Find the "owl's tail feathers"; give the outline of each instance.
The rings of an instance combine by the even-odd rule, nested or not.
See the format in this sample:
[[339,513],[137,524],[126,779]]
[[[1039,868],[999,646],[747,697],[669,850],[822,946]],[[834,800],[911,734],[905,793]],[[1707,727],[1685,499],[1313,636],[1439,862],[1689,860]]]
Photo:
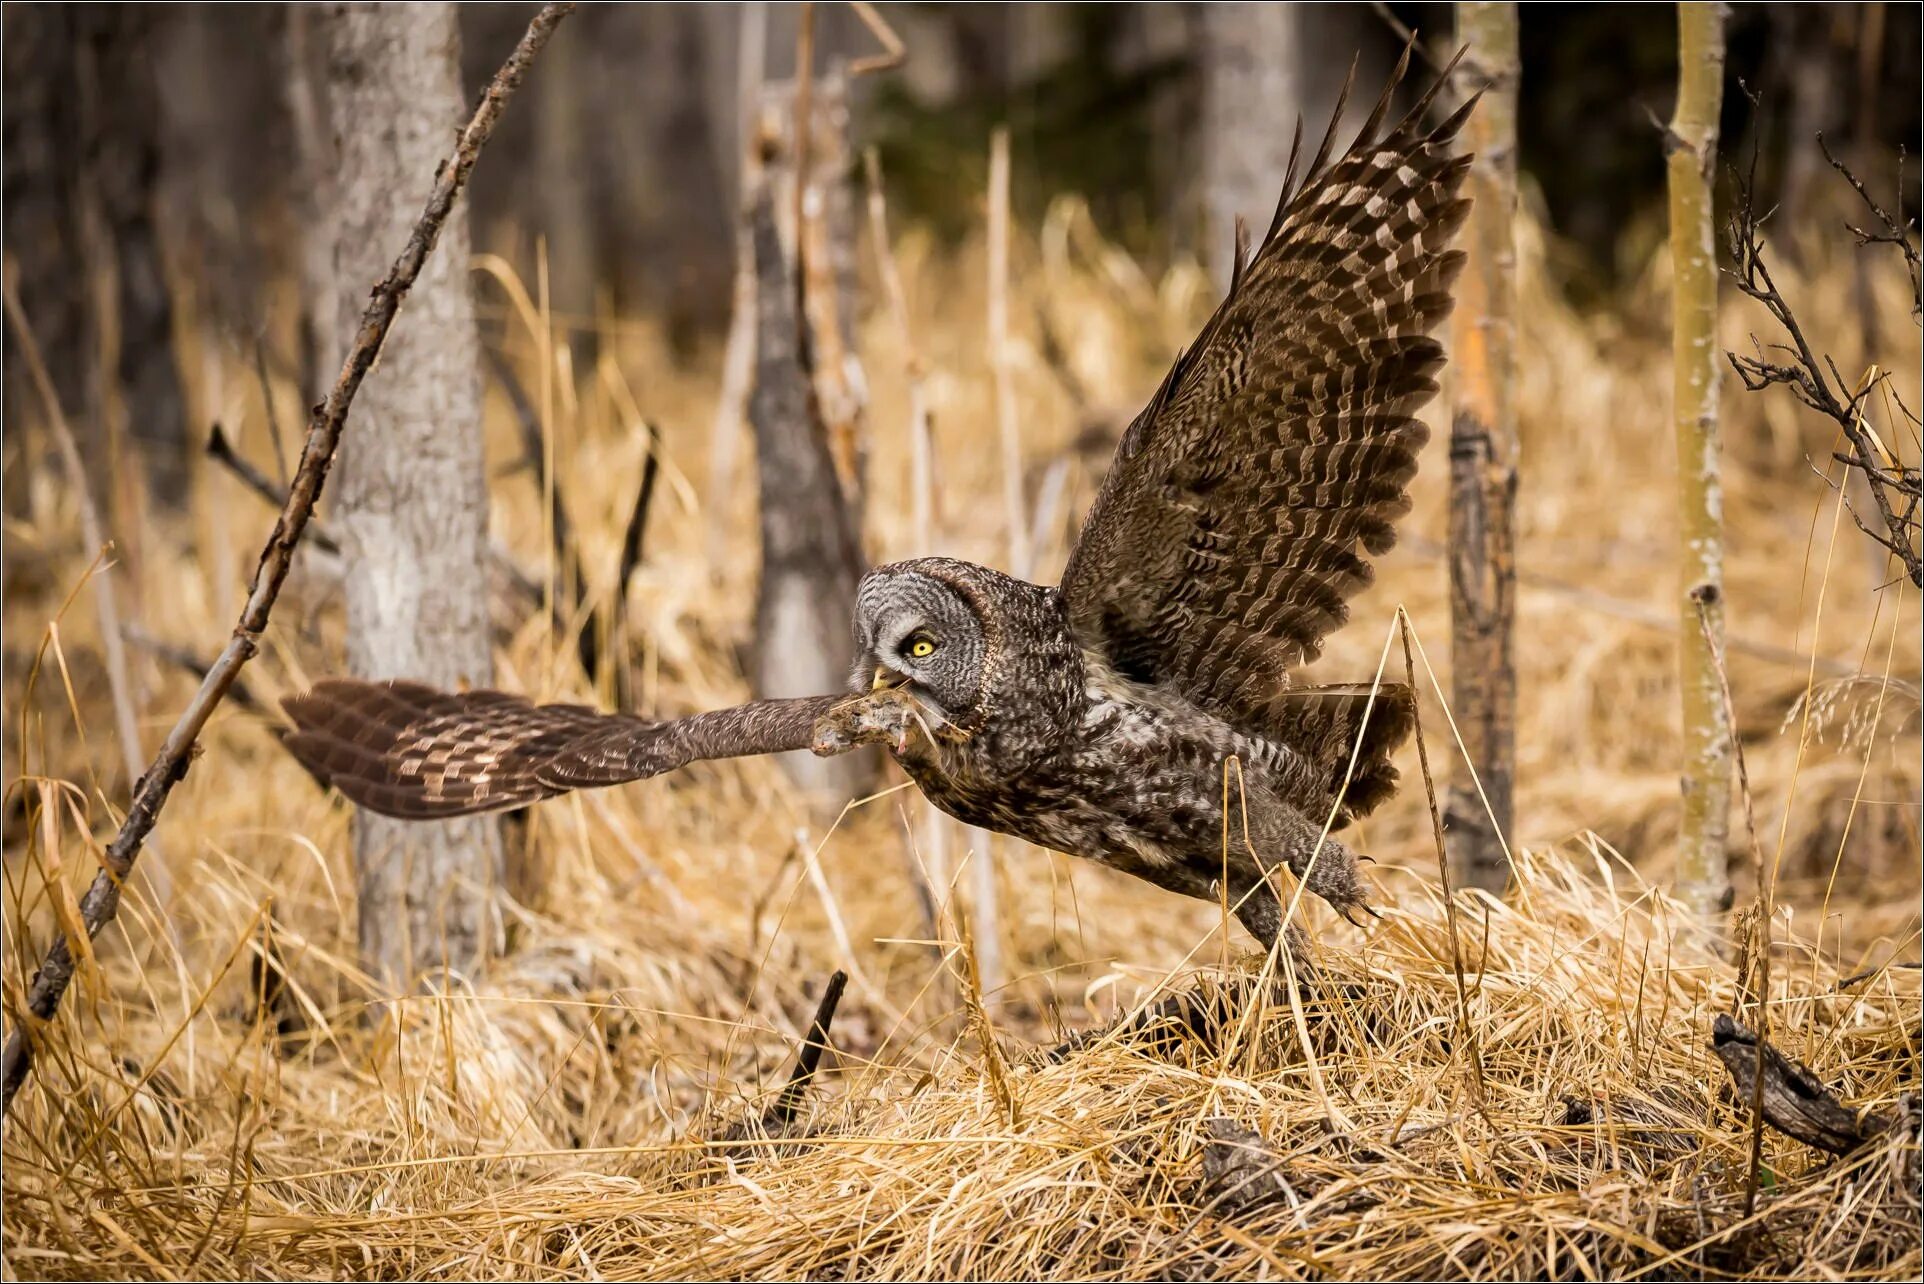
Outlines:
[[1414,725],[1414,698],[1407,685],[1359,683],[1297,688],[1284,693],[1273,719],[1274,734],[1318,765],[1327,776],[1331,798],[1340,793],[1343,799],[1335,828],[1369,813],[1394,793],[1399,776],[1389,757],[1409,735]]
[[496,691],[444,692],[418,683],[330,679],[281,703],[296,727],[282,741],[295,758],[324,786],[332,786],[361,807],[387,816],[423,820],[455,817],[522,806],[558,791],[537,780],[528,751],[558,734],[575,735],[593,711],[577,706],[532,706],[524,699]]

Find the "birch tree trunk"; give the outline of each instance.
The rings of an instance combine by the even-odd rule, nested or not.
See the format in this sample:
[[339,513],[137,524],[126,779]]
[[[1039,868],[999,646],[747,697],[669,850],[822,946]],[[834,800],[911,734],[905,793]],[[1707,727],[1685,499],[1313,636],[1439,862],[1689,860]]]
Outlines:
[[1681,584],[1680,677],[1683,733],[1682,814],[1675,892],[1680,901],[1705,921],[1728,907],[1731,890],[1727,870],[1728,813],[1730,797],[1731,737],[1712,642],[1721,648],[1724,631],[1722,506],[1718,420],[1717,266],[1715,256],[1713,184],[1724,69],[1723,4],[1680,3],[1678,9],[1679,61],[1677,106],[1666,138],[1670,240],[1673,274],[1673,415],[1678,454]]
[[[481,430],[478,339],[470,290],[468,212],[457,204],[353,410],[356,427],[344,437],[337,470],[335,521],[345,547],[348,668],[363,678],[412,678],[450,689],[486,685],[492,675],[485,552],[488,515]],[[349,333],[394,246],[403,243],[453,134],[468,112],[460,84],[455,6],[444,2],[401,5],[347,4],[328,10],[328,109],[338,153],[335,205],[336,333]],[[429,824],[396,821],[357,809],[353,822],[363,966],[385,986],[403,989],[431,968],[469,971],[498,947],[501,846],[495,821],[481,817]]]
[[1513,821],[1516,680],[1514,660],[1516,428],[1515,391],[1516,304],[1516,106],[1519,75],[1516,4],[1458,3],[1458,39],[1468,47],[1459,75],[1463,93],[1485,92],[1464,133],[1464,148],[1476,154],[1465,188],[1474,203],[1463,238],[1469,261],[1459,281],[1453,328],[1453,414],[1450,441],[1450,561],[1452,616],[1452,706],[1476,780],[1464,769],[1450,787],[1446,807],[1453,865],[1459,882],[1500,893],[1508,879],[1504,842]]
[[[1206,259],[1219,289],[1228,289],[1237,217],[1245,219],[1257,239],[1269,223],[1288,161],[1295,122],[1305,113],[1303,42],[1306,6],[1264,3],[1219,3],[1202,6],[1203,120]],[[1322,122],[1304,119],[1304,132],[1313,139]]]

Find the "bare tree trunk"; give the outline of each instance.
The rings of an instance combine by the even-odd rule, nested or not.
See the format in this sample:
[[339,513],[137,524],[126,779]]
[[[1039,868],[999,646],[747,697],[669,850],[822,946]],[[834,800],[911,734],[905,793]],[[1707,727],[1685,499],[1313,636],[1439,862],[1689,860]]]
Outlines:
[[1450,787],[1446,809],[1456,875],[1465,884],[1501,892],[1509,876],[1503,843],[1512,826],[1516,687],[1514,656],[1516,431],[1515,388],[1516,306],[1516,104],[1519,76],[1516,4],[1458,3],[1458,38],[1468,46],[1461,72],[1465,92],[1485,91],[1466,128],[1464,146],[1476,154],[1465,191],[1474,200],[1465,238],[1469,261],[1459,283],[1453,333],[1454,401],[1450,448],[1450,539],[1453,711],[1477,779],[1459,778]]
[[[407,322],[391,335],[354,411],[359,425],[340,449],[336,518],[345,556],[349,668],[362,678],[406,677],[453,689],[487,684],[492,672],[485,563],[487,510],[481,428],[478,341],[468,277],[469,237],[465,207],[457,206],[407,302]],[[335,256],[338,278],[336,332],[349,332],[393,245],[406,241],[417,195],[431,185],[451,135],[466,115],[460,83],[455,8],[448,3],[397,5],[348,4],[328,10],[328,95],[333,134],[339,142]],[[429,825],[395,821],[358,809],[354,818],[363,965],[386,985],[402,988],[433,967],[471,970],[498,947],[501,845],[493,819],[471,818]]]
[[1304,111],[1304,6],[1288,4],[1221,3],[1202,6],[1202,23],[1204,186],[1206,209],[1206,259],[1219,288],[1228,289],[1237,218],[1259,231],[1268,226],[1288,160],[1294,126]]
[[736,257],[731,313],[716,411],[711,430],[705,549],[711,568],[719,566],[724,553],[745,407],[753,374],[756,321],[756,276],[748,194],[760,187],[760,120],[766,61],[767,11],[761,0],[752,0],[743,6],[737,35],[736,102],[737,129],[734,140],[737,152],[734,208],[737,212]]
[[805,250],[804,298],[813,350],[812,375],[837,474],[858,534],[861,528],[868,449],[866,434],[867,382],[855,341],[858,211],[847,77],[839,68],[817,78],[813,87],[808,171],[803,199]]
[[317,37],[315,8],[297,3],[287,7],[282,88],[294,144],[295,171],[289,193],[300,241],[299,262],[301,297],[297,326],[299,380],[303,406],[317,403],[339,364],[339,337],[336,326],[335,215],[332,206],[338,156],[325,99],[325,40]]
[[1677,6],[1679,34],[1678,100],[1666,139],[1673,288],[1673,417],[1678,453],[1681,578],[1680,678],[1683,722],[1682,815],[1675,892],[1682,904],[1706,921],[1728,907],[1731,889],[1726,865],[1732,743],[1712,646],[1721,647],[1724,633],[1722,509],[1717,389],[1721,365],[1716,322],[1717,287],[1713,187],[1724,68],[1724,6],[1719,3],[1682,3]]
[[[754,683],[758,697],[769,698],[821,694],[847,686],[855,587],[865,565],[805,366],[797,290],[778,235],[773,181],[766,181],[752,200],[751,228],[757,284],[755,381],[749,411],[756,444],[761,503],[762,564],[755,623]],[[791,778],[817,799],[838,802],[866,788],[875,771],[871,752],[824,759],[800,751],[781,758]]]
[[97,403],[113,437],[126,432],[138,446],[151,493],[171,509],[184,503],[188,456],[185,414],[173,343],[173,302],[167,286],[154,205],[160,175],[159,94],[151,62],[160,15],[146,5],[77,6],[81,26],[75,51],[82,134],[82,204],[97,223],[99,263],[90,265],[110,290],[100,301],[93,330],[106,384]]

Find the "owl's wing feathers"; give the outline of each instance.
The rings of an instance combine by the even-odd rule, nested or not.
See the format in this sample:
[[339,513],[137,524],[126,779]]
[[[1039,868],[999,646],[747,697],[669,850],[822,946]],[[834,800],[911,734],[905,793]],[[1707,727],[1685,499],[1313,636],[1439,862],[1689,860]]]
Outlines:
[[1295,158],[1271,229],[1215,314],[1127,431],[1068,564],[1061,586],[1073,626],[1086,645],[1135,681],[1167,686],[1253,732],[1284,736],[1302,720],[1287,692],[1286,672],[1315,658],[1373,572],[1363,555],[1388,551],[1428,429],[1416,414],[1435,393],[1444,352],[1427,334],[1451,309],[1450,288],[1465,256],[1448,248],[1469,207],[1458,192],[1469,162],[1451,149],[1474,99],[1431,129],[1422,124],[1435,87],[1396,125],[1381,132],[1390,97],[1408,64],[1408,54],[1349,150],[1330,162],[1336,120],[1297,187]]
[[490,690],[451,693],[408,681],[378,682],[333,678],[282,702],[297,728],[284,740],[289,750],[319,780],[368,810],[408,819],[444,818],[518,807],[568,790],[617,784],[653,776],[696,760],[807,748],[816,718],[844,696],[767,701],[666,722],[652,722],[574,704],[535,705],[524,698]]

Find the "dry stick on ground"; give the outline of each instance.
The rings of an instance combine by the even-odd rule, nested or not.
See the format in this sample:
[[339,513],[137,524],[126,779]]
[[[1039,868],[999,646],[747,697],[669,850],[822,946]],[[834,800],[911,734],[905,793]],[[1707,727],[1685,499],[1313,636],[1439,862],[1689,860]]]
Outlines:
[[[1924,473],[1902,461],[1878,436],[1862,409],[1887,375],[1880,373],[1853,392],[1828,354],[1820,359],[1773,278],[1764,255],[1760,215],[1755,207],[1754,152],[1749,177],[1736,179],[1734,208],[1726,229],[1733,266],[1727,271],[1741,292],[1762,305],[1790,342],[1766,347],[1752,335],[1754,355],[1725,354],[1749,391],[1758,392],[1774,384],[1786,384],[1801,403],[1835,422],[1852,448],[1839,458],[1861,474],[1876,507],[1877,530],[1845,499],[1846,508],[1859,529],[1898,558],[1912,584],[1924,588],[1924,564],[1917,541],[1924,500]],[[1918,252],[1910,243],[1910,227],[1884,210],[1846,167],[1832,157],[1831,162],[1859,194],[1882,227],[1875,233],[1852,228],[1861,245],[1895,243],[1902,248],[1915,299],[1918,286]],[[1918,416],[1898,404],[1915,428]],[[1773,359],[1772,353],[1787,354],[1788,360]]]
[[822,1056],[828,1046],[828,1032],[848,981],[847,973],[838,969],[829,978],[787,1084],[762,1118],[764,1129],[772,1134],[790,1132],[799,1115],[811,1083],[815,1076]]
[[1464,146],[1476,154],[1464,188],[1473,203],[1462,238],[1470,259],[1458,282],[1453,337],[1454,390],[1449,452],[1453,709],[1489,814],[1474,784],[1459,778],[1451,784],[1446,806],[1458,875],[1484,890],[1501,891],[1509,874],[1500,834],[1509,830],[1513,814],[1516,683],[1514,656],[1515,568],[1517,269],[1514,228],[1516,203],[1516,111],[1519,70],[1515,3],[1459,3],[1457,7],[1459,37],[1467,43],[1460,70],[1466,90],[1483,96],[1465,129]]
[[1678,4],[1678,95],[1673,119],[1662,140],[1666,155],[1672,288],[1673,427],[1677,446],[1682,617],[1687,623],[1701,617],[1703,629],[1688,628],[1678,637],[1683,741],[1681,771],[1682,807],[1675,895],[1700,923],[1708,924],[1729,904],[1730,886],[1727,864],[1730,790],[1730,733],[1718,695],[1710,638],[1720,645],[1724,635],[1722,490],[1718,417],[1717,276],[1712,179],[1717,152],[1724,65],[1724,7],[1715,1]]
[[[103,866],[81,903],[82,921],[90,938],[117,915],[122,887],[175,784],[184,777],[197,748],[197,738],[258,646],[329,470],[353,399],[381,348],[403,300],[434,247],[440,231],[508,101],[559,21],[575,8],[572,2],[546,4],[481,96],[471,119],[459,134],[453,156],[439,168],[425,210],[387,276],[375,286],[335,385],[310,418],[305,444],[286,504],[269,536],[234,633],[136,787],[126,819],[104,853]],[[75,970],[72,948],[64,932],[55,940],[34,977],[5,1046],[2,1111],[7,1110],[31,1067],[37,1029],[52,1019]]]
[[[1757,1118],[1800,1142],[1841,1156],[1868,1139],[1882,1131],[1887,1121],[1861,1118],[1838,1101],[1807,1067],[1785,1056],[1722,1012],[1713,1023],[1712,1048],[1725,1067],[1739,1095],[1757,1112]],[[1750,1214],[1749,1200],[1754,1200],[1754,1187],[1747,1198],[1746,1217]],[[1763,1075],[1756,1072],[1761,1059]]]

